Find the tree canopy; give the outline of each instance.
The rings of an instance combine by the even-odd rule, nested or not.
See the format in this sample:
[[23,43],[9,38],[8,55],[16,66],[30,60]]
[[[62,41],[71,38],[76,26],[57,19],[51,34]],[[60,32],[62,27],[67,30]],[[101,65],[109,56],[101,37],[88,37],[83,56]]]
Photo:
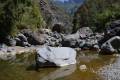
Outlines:
[[73,25],[74,23],[73,32],[77,30],[78,28],[86,26],[90,27],[95,31],[102,31],[105,27],[106,24],[111,21],[118,19],[120,19],[120,0],[86,0],[82,6],[77,10],[74,16]]

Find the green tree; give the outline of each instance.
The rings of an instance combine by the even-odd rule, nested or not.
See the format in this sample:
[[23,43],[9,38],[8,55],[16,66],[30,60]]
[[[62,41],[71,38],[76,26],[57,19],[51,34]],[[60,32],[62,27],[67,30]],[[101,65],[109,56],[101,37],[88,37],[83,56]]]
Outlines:
[[119,19],[120,19],[120,0],[86,0],[84,4],[78,9],[74,16],[73,25],[74,23],[73,31],[76,31],[78,28],[86,26],[90,27],[95,31],[102,31],[105,27],[106,23],[107,23],[114,20]]
[[28,28],[33,29],[39,28],[43,26],[44,26],[45,23],[41,15],[39,4],[38,0],[0,0],[0,38],[4,38],[9,35],[13,35],[17,33],[20,29]]

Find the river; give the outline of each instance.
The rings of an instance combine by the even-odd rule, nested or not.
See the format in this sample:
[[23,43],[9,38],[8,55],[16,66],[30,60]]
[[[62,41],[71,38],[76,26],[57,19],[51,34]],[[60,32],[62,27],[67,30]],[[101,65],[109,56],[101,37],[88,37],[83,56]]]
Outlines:
[[[40,68],[39,71],[35,71],[35,67],[34,54],[26,54],[28,53],[18,54],[16,55],[16,59],[11,60],[7,61],[0,60],[0,80],[113,80],[114,76],[115,75],[117,79],[115,80],[120,80],[120,79],[117,78],[118,77],[118,75],[113,73],[116,72],[120,72],[120,66],[119,64],[120,60],[119,56],[111,55],[99,55],[97,52],[93,51],[80,51],[82,52],[78,52],[77,57],[77,64],[64,67],[60,68],[52,68],[54,67],[48,68]],[[86,69],[85,70],[81,70],[80,67],[82,65],[86,65]],[[107,75],[110,78],[106,78]],[[111,75],[110,73],[111,71]]]

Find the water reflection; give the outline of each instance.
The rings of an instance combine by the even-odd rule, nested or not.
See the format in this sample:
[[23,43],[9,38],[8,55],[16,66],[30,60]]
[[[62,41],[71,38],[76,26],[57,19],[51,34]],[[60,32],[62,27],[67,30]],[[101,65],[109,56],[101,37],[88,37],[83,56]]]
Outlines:
[[67,76],[73,73],[76,69],[76,65],[69,65],[71,66],[66,66],[58,69],[50,73],[46,76],[39,80],[55,80],[55,79]]

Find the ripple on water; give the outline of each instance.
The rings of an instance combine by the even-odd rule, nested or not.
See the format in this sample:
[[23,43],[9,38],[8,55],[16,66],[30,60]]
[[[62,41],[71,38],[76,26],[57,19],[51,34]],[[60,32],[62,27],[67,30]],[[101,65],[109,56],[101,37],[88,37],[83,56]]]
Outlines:
[[103,67],[99,70],[99,74],[106,80],[120,80],[120,55],[118,56],[117,54],[117,58],[113,64],[110,64]]

